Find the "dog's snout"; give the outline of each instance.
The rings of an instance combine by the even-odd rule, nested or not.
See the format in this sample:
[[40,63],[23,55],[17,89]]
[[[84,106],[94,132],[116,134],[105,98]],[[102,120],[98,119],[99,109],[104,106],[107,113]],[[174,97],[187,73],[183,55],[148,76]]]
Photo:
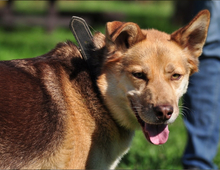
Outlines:
[[158,119],[164,121],[168,120],[172,116],[173,110],[173,106],[169,105],[158,105],[154,107],[155,114]]

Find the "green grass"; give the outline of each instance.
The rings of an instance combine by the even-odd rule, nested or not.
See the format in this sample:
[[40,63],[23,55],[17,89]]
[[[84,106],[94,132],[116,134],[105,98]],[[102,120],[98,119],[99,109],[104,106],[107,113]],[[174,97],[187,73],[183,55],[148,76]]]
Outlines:
[[6,60],[24,58],[29,58],[38,56],[43,54],[49,51],[53,48],[54,48],[57,43],[60,42],[68,40],[74,40],[74,38],[72,35],[71,31],[69,31],[65,29],[58,29],[51,33],[52,34],[47,34],[44,30],[44,29],[39,27],[35,27],[33,28],[19,28],[13,31],[4,31],[6,30],[0,28],[0,60]]
[[[187,140],[185,128],[181,116],[179,116],[177,120],[171,125],[169,125],[170,133],[167,143],[161,146],[155,146],[147,142],[141,130],[136,132],[130,151],[122,160],[117,169],[182,169],[181,158]],[[155,28],[170,33],[177,29],[176,25],[171,24],[170,19],[173,13],[173,3],[168,1],[146,2],[109,1],[103,2],[86,1],[62,2],[60,1],[58,5],[59,10],[68,11],[75,10],[73,11],[107,12],[122,12],[127,15],[124,21],[130,21],[138,23],[143,28]],[[70,30],[61,28],[57,29],[50,34],[46,33],[43,28],[39,27],[30,28],[22,27],[7,31],[0,27],[0,60],[5,60],[35,57],[44,54],[53,48],[59,42],[69,40],[74,40],[73,36]],[[16,10],[28,14],[45,13],[47,2],[43,1],[15,1],[15,6]],[[93,29],[104,33],[104,25],[100,26],[92,25]],[[215,159],[215,163],[220,166],[220,156],[219,153]]]

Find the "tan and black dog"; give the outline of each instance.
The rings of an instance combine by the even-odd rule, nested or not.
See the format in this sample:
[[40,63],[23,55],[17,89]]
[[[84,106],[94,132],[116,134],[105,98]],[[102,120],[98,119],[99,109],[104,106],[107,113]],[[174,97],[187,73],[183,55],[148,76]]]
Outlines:
[[93,67],[91,72],[76,46],[70,42],[61,43],[57,45],[55,49],[44,55],[31,59],[4,61],[0,62],[0,169],[8,168],[63,169],[100,169],[115,168],[122,156],[128,151],[135,129],[141,127],[147,140],[154,144],[162,144],[167,141],[169,133],[168,124],[173,122],[179,114],[178,103],[179,99],[187,90],[189,76],[197,70],[198,60],[207,35],[210,16],[209,11],[205,10],[197,15],[188,25],[178,30],[170,35],[156,30],[142,30],[136,23],[109,22],[106,26],[106,36],[98,32],[93,39],[93,48],[91,53],[92,59],[91,63]]

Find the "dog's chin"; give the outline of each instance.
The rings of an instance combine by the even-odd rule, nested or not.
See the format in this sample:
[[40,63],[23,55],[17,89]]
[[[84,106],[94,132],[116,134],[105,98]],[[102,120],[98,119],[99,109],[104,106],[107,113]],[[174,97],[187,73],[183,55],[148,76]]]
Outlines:
[[131,106],[134,113],[138,121],[142,128],[142,130],[147,140],[151,143],[155,145],[160,145],[166,143],[167,139],[168,141],[169,134],[168,125],[166,124],[152,124],[148,123],[141,119],[141,118],[138,113],[137,109],[135,107],[131,101]]

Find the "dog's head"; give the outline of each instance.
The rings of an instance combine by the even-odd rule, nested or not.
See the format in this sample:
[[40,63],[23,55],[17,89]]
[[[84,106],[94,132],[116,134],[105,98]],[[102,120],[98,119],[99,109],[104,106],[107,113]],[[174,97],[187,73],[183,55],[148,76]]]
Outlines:
[[[141,30],[137,24],[129,22],[125,23],[116,21],[107,23],[104,47],[107,51],[101,68],[101,72],[97,79],[97,83],[106,104],[115,120],[121,125],[129,129],[134,129],[141,126],[146,137],[152,144],[162,144],[166,142],[168,138],[169,132],[167,124],[172,123],[177,117],[179,113],[178,102],[182,95],[186,92],[188,84],[189,76],[198,70],[198,57],[202,54],[202,49],[206,39],[210,16],[209,11],[205,10],[197,15],[188,25],[176,31],[170,35],[156,30]],[[94,38],[95,45],[99,41]]]

